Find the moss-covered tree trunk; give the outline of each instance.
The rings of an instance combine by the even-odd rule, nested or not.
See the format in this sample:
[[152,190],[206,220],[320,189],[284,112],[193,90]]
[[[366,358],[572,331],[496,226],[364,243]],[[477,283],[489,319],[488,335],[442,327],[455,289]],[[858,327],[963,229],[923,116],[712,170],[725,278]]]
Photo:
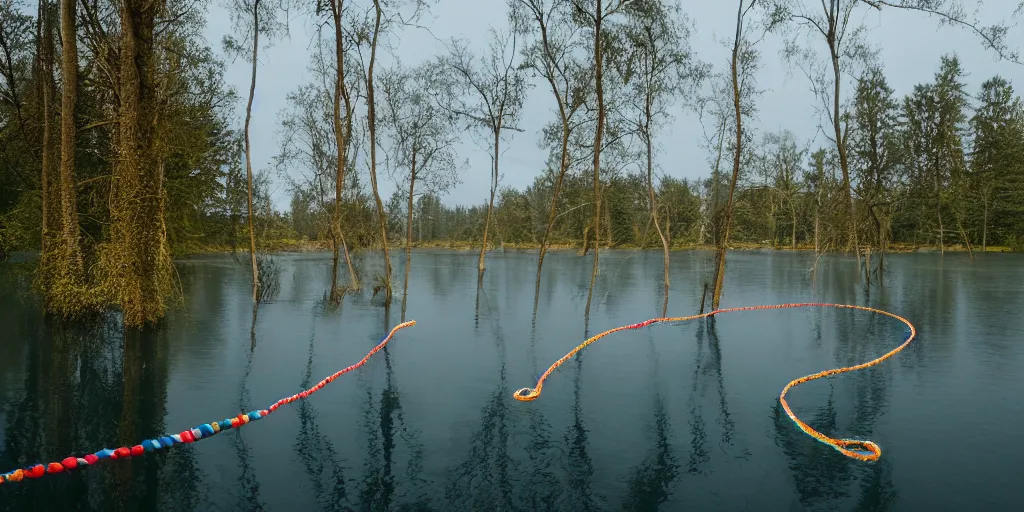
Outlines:
[[64,298],[54,296],[56,306],[66,314],[73,314],[81,309],[84,279],[84,269],[79,237],[80,233],[75,185],[75,147],[76,137],[75,116],[77,96],[78,66],[78,55],[76,25],[76,0],[61,0],[60,11],[60,25],[62,45],[62,66],[63,86],[61,106],[61,126],[59,186],[60,194],[60,221],[61,229],[55,269],[58,291],[67,294]]
[[120,8],[119,105],[116,147],[117,157],[114,163],[110,195],[110,236],[101,249],[101,279],[108,298],[122,309],[125,327],[137,327],[160,320],[165,310],[164,299],[170,291],[171,265],[162,218],[162,177],[153,153],[157,131],[155,126],[157,103],[155,80],[155,57],[154,46],[156,4],[147,0],[123,0]]
[[52,101],[54,91],[53,74],[53,60],[54,54],[51,3],[44,0],[39,3],[37,28],[39,39],[36,58],[37,90],[40,99],[39,108],[39,115],[41,126],[41,172],[40,176],[41,198],[41,228],[39,278],[38,283],[47,298],[47,308],[54,280],[54,264],[59,259],[54,251],[55,245],[54,237],[59,231],[59,193],[58,182],[54,174],[53,155],[54,155]]

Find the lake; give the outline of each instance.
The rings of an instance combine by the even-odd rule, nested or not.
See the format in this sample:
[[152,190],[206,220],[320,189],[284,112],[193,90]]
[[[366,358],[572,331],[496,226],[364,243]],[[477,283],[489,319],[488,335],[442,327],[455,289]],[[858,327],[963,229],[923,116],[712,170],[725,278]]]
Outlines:
[[[786,396],[798,417],[831,436],[874,440],[884,450],[878,462],[855,461],[802,433],[782,411],[777,395],[789,380],[821,370],[868,361],[901,343],[905,327],[894,319],[855,310],[795,309],[743,312],[676,325],[660,324],[603,338],[553,372],[536,402],[518,402],[512,395],[591,334],[661,316],[661,252],[604,252],[589,327],[583,320],[592,259],[557,251],[548,258],[534,316],[535,253],[492,253],[478,294],[475,254],[419,250],[413,254],[406,319],[417,320],[363,367],[258,422],[191,444],[35,480],[0,485],[0,510],[368,510],[421,511],[750,510],[1021,510],[1024,504],[1020,447],[1012,443],[1024,424],[1024,258],[1017,255],[906,254],[888,256],[884,287],[858,285],[853,257],[823,257],[812,279],[813,253],[731,252],[722,307],[814,301],[865,305],[890,311],[913,321],[920,334],[907,349],[875,367],[803,384]],[[396,254],[396,302],[387,313],[366,294],[347,297],[339,309],[324,305],[331,258],[325,254],[277,254],[279,292],[253,319],[247,270],[228,255],[195,257],[178,262],[183,300],[157,329],[125,335],[113,320],[71,327],[44,319],[35,303],[20,292],[29,284],[10,264],[0,264],[0,471],[136,442],[267,406],[362,358],[401,318],[401,281],[405,258]],[[674,253],[669,316],[695,315],[713,260],[707,252]],[[368,254],[357,261],[367,283],[380,262]]]

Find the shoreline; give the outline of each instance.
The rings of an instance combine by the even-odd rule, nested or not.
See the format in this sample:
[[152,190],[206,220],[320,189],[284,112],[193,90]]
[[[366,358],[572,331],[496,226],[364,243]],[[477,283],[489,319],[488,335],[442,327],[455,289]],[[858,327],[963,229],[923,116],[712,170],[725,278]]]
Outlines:
[[[329,243],[325,241],[280,240],[268,243],[262,250],[268,254],[293,253],[332,252]],[[480,243],[439,241],[415,242],[410,247],[419,250],[442,250],[460,252],[480,252]],[[795,247],[776,247],[766,244],[740,242],[729,245],[728,251],[755,252],[815,252],[813,245],[802,245]],[[919,246],[895,244],[888,248],[885,254],[937,254],[941,252],[937,246]],[[525,252],[537,252],[541,245],[533,243],[524,244],[502,244],[492,245],[487,252],[492,253],[500,251]],[[182,258],[215,254],[248,253],[247,248],[237,247],[234,252],[230,247],[210,247],[178,256]],[[705,244],[681,244],[670,247],[670,252],[705,251],[714,252],[717,246]],[[606,251],[649,251],[661,253],[662,249],[660,245],[651,245],[642,248],[631,244],[625,244],[618,246],[601,248]],[[580,243],[551,243],[547,251],[581,251]],[[1003,253],[1015,253],[1007,246],[989,246],[984,254]],[[966,247],[962,245],[945,246],[945,252],[959,254],[968,252]],[[404,243],[389,246],[392,251],[403,251],[407,248]],[[827,255],[852,255],[852,252],[826,252]],[[972,247],[974,253],[982,254],[980,248]],[[371,247],[372,252],[380,249]]]

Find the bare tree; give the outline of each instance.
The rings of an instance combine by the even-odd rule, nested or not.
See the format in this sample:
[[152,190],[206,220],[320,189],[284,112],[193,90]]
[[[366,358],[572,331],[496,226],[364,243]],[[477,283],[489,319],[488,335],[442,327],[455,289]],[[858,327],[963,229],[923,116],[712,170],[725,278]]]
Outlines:
[[743,117],[748,116],[754,111],[752,98],[756,93],[753,76],[759,64],[759,56],[755,46],[757,41],[749,39],[745,31],[747,18],[751,10],[756,4],[756,0],[751,0],[748,6],[745,0],[740,0],[738,4],[735,30],[730,61],[730,70],[732,90],[735,134],[733,153],[733,168],[724,215],[724,225],[716,256],[714,283],[712,294],[712,310],[718,310],[723,287],[726,262],[726,256],[732,221],[736,186],[739,178],[743,154],[744,133],[743,128]]
[[287,24],[278,18],[279,13],[286,10],[285,0],[230,0],[227,6],[230,11],[233,25],[239,37],[229,35],[224,38],[223,44],[226,51],[236,57],[242,57],[251,63],[251,76],[244,127],[244,147],[246,164],[247,190],[248,224],[250,243],[250,262],[252,270],[252,295],[254,304],[258,301],[259,278],[256,257],[255,231],[253,221],[253,175],[251,157],[250,128],[252,106],[255,94],[261,33],[266,39],[265,44],[269,45],[278,34],[287,31]]
[[851,26],[854,10],[862,0],[825,0],[819,5],[804,5],[804,0],[783,0],[776,5],[782,13],[800,27],[804,34],[811,34],[824,40],[828,53],[829,71],[832,78],[826,78],[824,69],[814,66],[814,52],[799,47],[794,38],[788,41],[785,53],[788,59],[800,58],[811,83],[812,90],[821,103],[820,110],[825,114],[832,129],[832,135],[825,135],[836,147],[843,180],[842,184],[846,197],[848,240],[856,256],[859,270],[861,258],[858,235],[857,213],[850,170],[850,160],[848,151],[849,123],[841,110],[841,88],[846,67],[859,63],[865,65],[874,57],[874,53],[866,43],[863,25]]
[[624,122],[641,140],[646,159],[646,182],[650,217],[662,243],[664,264],[663,277],[665,296],[662,315],[666,314],[668,293],[670,286],[670,242],[659,217],[659,208],[653,179],[654,167],[654,134],[671,116],[669,110],[680,96],[688,100],[707,72],[706,68],[694,59],[688,48],[689,26],[679,9],[657,0],[638,3],[630,12],[630,19],[619,35],[621,48],[616,50],[612,60],[628,92],[627,107],[622,113],[629,117]]
[[[778,197],[780,205],[785,204],[788,210],[790,225],[790,247],[795,250],[797,246],[798,207],[803,187],[800,178],[803,173],[802,166],[809,150],[799,146],[793,133],[788,130],[782,130],[764,135],[763,152],[760,156],[760,165],[771,194]],[[773,198],[773,209],[775,202]]]
[[331,22],[334,30],[335,64],[334,82],[332,102],[333,108],[333,130],[337,151],[335,181],[335,192],[331,234],[333,254],[330,298],[334,301],[338,301],[341,290],[337,285],[337,279],[339,259],[339,247],[343,249],[350,278],[349,288],[359,289],[359,281],[351,262],[341,226],[341,209],[346,163],[346,153],[352,137],[354,106],[345,71],[346,58],[345,43],[345,35],[343,31],[345,0],[328,0],[325,7],[323,0],[318,0],[317,7],[318,14],[326,8],[330,10]]
[[512,0],[510,10],[514,19],[512,24],[527,33],[535,33],[536,41],[524,48],[524,64],[545,78],[558,105],[560,141],[560,150],[558,168],[554,179],[551,203],[538,257],[535,298],[539,295],[542,267],[552,231],[557,215],[557,205],[565,177],[570,167],[569,148],[570,137],[578,124],[575,119],[583,106],[589,93],[592,70],[574,55],[583,43],[579,38],[579,27],[572,22],[570,10],[565,8],[565,3],[557,0]]
[[[384,308],[390,307],[392,296],[392,268],[387,231],[388,219],[387,211],[379,193],[377,167],[377,155],[378,137],[375,71],[381,39],[391,33],[395,27],[414,24],[428,7],[427,0],[373,0],[373,7],[366,17],[352,21],[354,28],[351,37],[354,41],[364,75],[367,111],[366,116],[366,123],[369,139],[368,143],[370,159],[368,163],[381,240],[385,266],[385,271],[374,288],[374,294],[384,291]],[[369,56],[364,60],[363,49],[368,48]],[[403,11],[411,6],[411,10]]]
[[509,131],[523,131],[515,125],[519,120],[528,85],[523,72],[515,63],[517,38],[516,30],[501,32],[491,28],[488,53],[478,59],[470,50],[468,42],[456,39],[451,41],[448,55],[441,58],[439,62],[452,72],[448,90],[456,92],[449,100],[451,112],[462,118],[470,125],[489,134],[492,151],[491,185],[487,212],[484,223],[483,236],[478,263],[478,272],[481,277],[484,272],[489,229],[493,213],[494,201],[501,175],[499,169],[502,136]]
[[571,0],[574,10],[574,16],[593,32],[593,58],[597,112],[593,149],[594,218],[592,231],[594,235],[594,254],[593,265],[585,310],[585,318],[589,320],[594,286],[599,267],[599,250],[601,207],[600,159],[606,120],[606,109],[604,93],[603,66],[604,62],[603,45],[605,37],[602,32],[604,23],[610,18],[620,12],[629,4],[631,0],[610,0],[606,3],[601,0]]
[[453,148],[457,141],[454,121],[436,99],[445,96],[438,89],[438,73],[445,72],[432,62],[413,69],[404,69],[399,65],[382,75],[381,80],[385,111],[381,121],[390,140],[389,167],[393,174],[404,173],[404,177],[396,176],[397,180],[407,180],[406,256],[403,299],[403,316],[407,299],[413,237],[414,202],[419,184],[423,193],[438,195],[444,193],[458,182],[458,175]]

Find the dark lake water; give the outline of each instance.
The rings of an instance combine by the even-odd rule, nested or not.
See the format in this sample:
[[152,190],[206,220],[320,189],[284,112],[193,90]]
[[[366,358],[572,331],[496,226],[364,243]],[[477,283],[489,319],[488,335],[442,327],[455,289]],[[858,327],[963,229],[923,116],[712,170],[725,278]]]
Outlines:
[[[539,373],[590,334],[660,316],[660,254],[618,251],[604,254],[589,327],[582,320],[591,260],[557,252],[547,262],[535,322],[533,316],[535,254],[492,254],[479,296],[473,254],[414,252],[406,317],[417,321],[361,369],[256,423],[196,443],[0,488],[0,510],[337,510],[528,511],[645,510],[1024,510],[1024,468],[1018,436],[1024,423],[1024,259],[1018,256],[896,255],[889,257],[886,284],[867,293],[855,280],[852,258],[825,258],[811,280],[812,254],[733,253],[722,307],[813,301],[867,305],[892,311],[914,322],[921,336],[902,352],[877,367],[799,386],[787,396],[797,415],[827,435],[872,439],[884,450],[879,462],[851,460],[797,430],[780,408],[777,394],[790,379],[828,368],[864,362],[900,344],[904,328],[896,320],[851,310],[789,310],[735,313],[707,322],[655,326],[605,337],[555,371],[536,402],[516,402],[513,391],[534,384]],[[0,471],[128,444],[264,407],[358,360],[402,317],[398,303],[387,313],[365,296],[349,297],[338,311],[323,306],[330,261],[326,254],[278,255],[280,290],[275,301],[261,306],[254,330],[246,269],[225,255],[179,261],[184,301],[157,330],[125,336],[113,321],[69,328],[44,320],[37,306],[18,292],[28,284],[9,264],[0,267]],[[675,253],[669,316],[694,314],[712,261],[709,253]],[[369,257],[360,264],[368,277],[377,262]]]

